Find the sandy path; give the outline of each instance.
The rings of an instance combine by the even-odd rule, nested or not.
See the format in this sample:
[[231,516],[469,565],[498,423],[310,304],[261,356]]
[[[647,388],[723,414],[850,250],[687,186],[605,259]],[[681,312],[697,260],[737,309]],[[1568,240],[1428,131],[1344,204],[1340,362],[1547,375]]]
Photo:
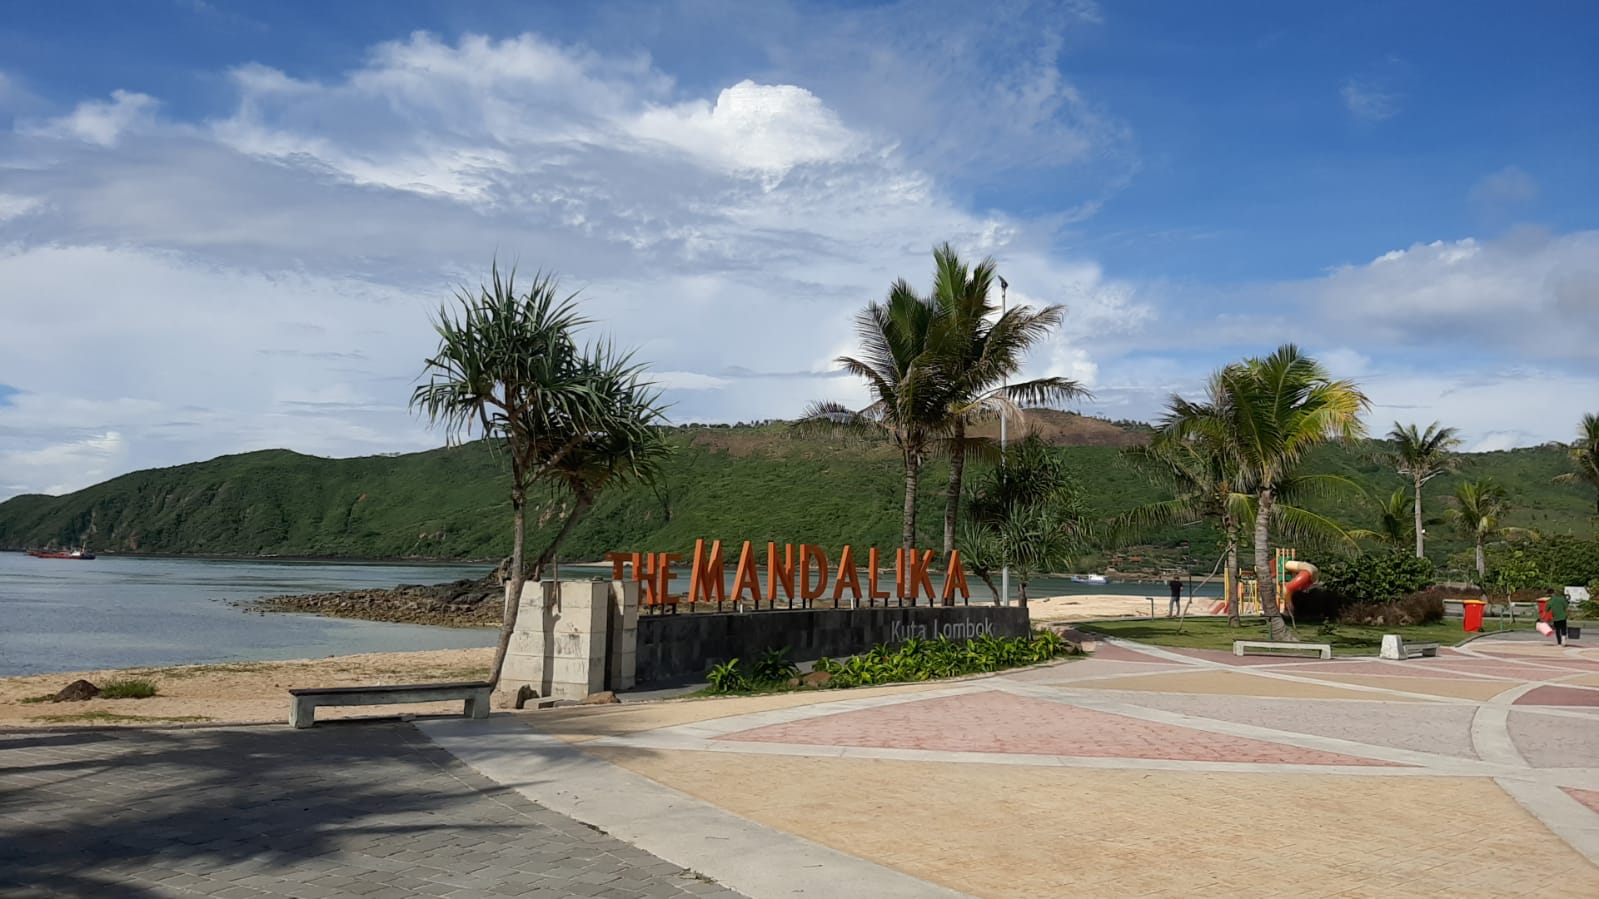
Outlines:
[[[303,660],[230,663],[36,675],[0,679],[0,726],[147,725],[190,723],[286,723],[290,688],[484,680],[493,657],[492,647],[396,653],[374,653]],[[79,677],[101,686],[112,679],[143,679],[155,684],[158,694],[148,699],[94,699],[82,702],[22,702],[26,698],[52,694]],[[317,719],[371,715],[460,713],[461,702],[444,702],[407,705],[317,709]]]
[[[1030,616],[1034,622],[1090,619],[1123,616],[1149,617],[1151,608],[1149,599],[1144,596],[1132,596],[1105,594],[1085,594],[1050,597],[1041,599],[1029,599]],[[1151,592],[1147,595],[1154,597],[1154,614],[1158,617],[1165,617],[1169,603],[1169,595],[1162,584],[1150,584]],[[1212,604],[1218,600],[1213,597],[1194,598],[1186,613],[1191,617],[1208,614]],[[1190,599],[1185,595],[1182,602],[1187,606]]]

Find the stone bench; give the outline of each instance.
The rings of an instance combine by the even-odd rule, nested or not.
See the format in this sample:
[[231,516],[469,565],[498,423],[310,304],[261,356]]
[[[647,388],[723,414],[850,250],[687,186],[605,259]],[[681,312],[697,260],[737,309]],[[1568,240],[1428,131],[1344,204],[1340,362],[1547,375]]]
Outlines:
[[1332,659],[1331,644],[1319,643],[1261,641],[1251,641],[1235,640],[1233,644],[1233,653],[1238,656],[1243,656],[1252,652],[1256,654],[1276,654],[1280,652],[1307,651],[1315,651],[1321,659]]
[[1400,635],[1394,634],[1383,635],[1380,658],[1395,660],[1402,660],[1420,657],[1436,657],[1441,644],[1436,642],[1406,643]]
[[308,728],[314,725],[314,709],[320,706],[362,706],[464,700],[464,715],[473,718],[487,718],[489,713],[491,687],[486,681],[452,683],[291,689],[290,724],[296,728]]

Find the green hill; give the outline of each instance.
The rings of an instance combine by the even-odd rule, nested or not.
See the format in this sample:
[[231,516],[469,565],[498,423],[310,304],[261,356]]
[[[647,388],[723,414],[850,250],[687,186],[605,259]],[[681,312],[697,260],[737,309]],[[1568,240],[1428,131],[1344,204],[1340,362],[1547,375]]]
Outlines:
[[[484,444],[401,455],[326,460],[277,449],[134,473],[64,496],[20,496],[0,504],[0,549],[86,544],[100,552],[349,558],[498,559],[509,553],[509,507],[502,460]],[[676,450],[660,490],[637,489],[606,494],[561,553],[566,559],[593,559],[611,550],[688,550],[696,537],[742,540],[890,547],[898,544],[902,478],[893,448],[792,437],[780,423],[755,426],[682,427],[670,432]],[[1457,477],[1495,476],[1508,487],[1518,506],[1507,523],[1555,534],[1592,534],[1591,495],[1551,480],[1567,468],[1563,451],[1556,446],[1467,455],[1463,473],[1428,484],[1429,512],[1440,512]],[[1035,413],[1036,429],[1066,451],[1082,483],[1087,507],[1106,514],[1161,498],[1160,490],[1119,458],[1120,448],[1143,441],[1148,429],[1061,413]],[[1220,549],[1216,532],[1195,525],[1152,535],[1150,545],[1084,561],[1094,569],[1109,561],[1126,570],[1156,560],[1210,568]],[[1312,468],[1345,473],[1378,497],[1401,485],[1397,476],[1347,448],[1326,448],[1314,457]],[[920,526],[928,544],[940,533],[946,467],[935,463],[924,474]],[[545,496],[530,513],[531,547],[539,547],[560,523],[560,503]],[[1347,526],[1371,526],[1372,508],[1358,498],[1323,507]],[[1429,548],[1439,561],[1468,546],[1440,525],[1429,529]]]

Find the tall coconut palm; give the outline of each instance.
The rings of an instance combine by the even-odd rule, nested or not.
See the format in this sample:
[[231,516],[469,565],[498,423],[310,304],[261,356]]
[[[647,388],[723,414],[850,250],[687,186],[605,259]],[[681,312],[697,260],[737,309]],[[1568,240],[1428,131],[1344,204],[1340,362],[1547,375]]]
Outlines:
[[1396,489],[1379,505],[1375,529],[1357,529],[1350,532],[1352,536],[1377,542],[1390,551],[1396,551],[1413,541],[1412,505],[1414,500],[1408,489],[1403,487]]
[[[1578,441],[1568,449],[1569,457],[1577,470],[1559,476],[1555,479],[1562,483],[1581,485],[1586,484],[1599,491],[1599,414],[1590,413],[1583,416],[1579,429]],[[1599,513],[1599,499],[1596,499],[1596,513]]]
[[926,299],[939,308],[939,325],[933,350],[949,384],[949,435],[943,444],[951,463],[944,520],[943,550],[946,557],[954,545],[956,524],[959,517],[965,462],[973,454],[992,455],[992,440],[968,437],[968,425],[982,418],[1001,415],[1013,421],[1022,420],[1021,405],[1054,405],[1089,395],[1075,380],[1050,376],[1007,385],[1003,383],[1020,369],[1027,351],[1059,325],[1065,314],[1064,306],[1001,308],[990,299],[996,277],[994,260],[986,258],[969,268],[948,243],[934,249],[935,277],[931,295]]
[[1090,539],[1082,512],[1081,492],[1075,477],[1059,450],[1046,444],[1038,435],[1030,435],[1014,448],[1004,469],[996,467],[985,473],[968,504],[968,525],[962,532],[962,556],[972,560],[970,565],[993,591],[991,575],[996,568],[1010,567],[1018,578],[1020,606],[1027,606],[1027,584],[1034,575],[1063,567]]
[[[1252,486],[1238,480],[1242,474],[1225,447],[1198,431],[1183,439],[1171,431],[1161,431],[1149,445],[1128,450],[1124,457],[1173,492],[1174,498],[1134,508],[1112,518],[1108,530],[1122,541],[1161,527],[1209,521],[1223,533],[1228,583],[1238,584],[1242,524],[1255,520],[1256,504]],[[1335,522],[1292,503],[1302,496],[1358,491],[1357,484],[1333,475],[1300,475],[1284,480],[1278,487],[1278,499],[1273,508],[1273,523],[1279,533],[1292,535],[1295,539],[1346,552],[1354,550],[1353,532],[1347,532]],[[1231,626],[1240,626],[1237,594],[1226,596],[1226,612]],[[1174,398],[1174,405],[1182,405],[1182,400]]]
[[1270,525],[1277,516],[1278,498],[1311,448],[1334,440],[1360,438],[1366,433],[1360,415],[1370,402],[1352,381],[1331,378],[1322,366],[1288,343],[1269,356],[1250,359],[1224,367],[1213,376],[1204,403],[1176,400],[1163,428],[1178,437],[1198,434],[1227,448],[1226,457],[1237,469],[1239,482],[1249,484],[1255,492],[1254,541],[1255,567],[1260,579],[1262,608],[1274,640],[1292,639],[1278,605],[1275,580],[1266,577],[1271,561]]
[[586,377],[572,332],[588,322],[576,311],[575,294],[561,295],[556,276],[539,272],[525,291],[518,292],[514,270],[503,277],[495,264],[489,282],[474,292],[462,287],[439,312],[434,325],[440,340],[436,353],[425,361],[424,382],[415,389],[410,402],[455,441],[479,436],[500,442],[510,463],[513,524],[512,551],[502,627],[491,672],[491,684],[497,685],[512,632],[516,624],[525,577],[526,507],[528,491],[568,454],[606,413],[603,400]]
[[1458,467],[1458,457],[1452,452],[1462,444],[1456,429],[1451,427],[1440,428],[1438,422],[1428,425],[1425,431],[1419,431],[1414,424],[1406,426],[1396,423],[1386,437],[1393,447],[1383,455],[1399,474],[1410,479],[1413,491],[1413,532],[1416,558],[1424,557],[1425,530],[1423,523],[1422,486],[1433,478]]
[[859,357],[843,356],[836,360],[843,370],[866,381],[873,401],[863,409],[852,410],[836,402],[814,402],[794,425],[801,432],[837,430],[849,433],[887,434],[900,450],[905,480],[902,527],[902,547],[908,552],[915,548],[919,477],[935,440],[948,434],[949,386],[944,368],[936,363],[930,350],[936,340],[942,314],[938,306],[925,301],[902,279],[893,285],[885,302],[870,304],[856,316],[856,331],[862,345]]
[[1490,477],[1464,482],[1457,485],[1452,498],[1455,505],[1446,512],[1446,516],[1462,535],[1473,541],[1475,548],[1475,561],[1480,586],[1486,574],[1486,561],[1485,546],[1488,538],[1507,531],[1501,525],[1501,521],[1511,508],[1509,495],[1505,488]]

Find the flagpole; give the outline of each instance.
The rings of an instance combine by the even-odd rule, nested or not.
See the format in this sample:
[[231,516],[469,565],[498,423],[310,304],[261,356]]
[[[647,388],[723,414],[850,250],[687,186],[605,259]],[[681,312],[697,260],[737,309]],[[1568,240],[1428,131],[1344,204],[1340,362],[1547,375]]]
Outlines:
[[[1006,467],[1007,425],[1008,414],[1006,408],[1002,405],[1000,423],[1001,462],[1002,470]],[[1001,585],[1001,606],[1009,606],[1009,569],[1007,564],[1002,568]],[[1008,285],[1004,277],[998,277],[1002,292],[1001,313],[1002,319],[1006,312]],[[1008,373],[1004,380],[1003,386],[1008,387]]]

